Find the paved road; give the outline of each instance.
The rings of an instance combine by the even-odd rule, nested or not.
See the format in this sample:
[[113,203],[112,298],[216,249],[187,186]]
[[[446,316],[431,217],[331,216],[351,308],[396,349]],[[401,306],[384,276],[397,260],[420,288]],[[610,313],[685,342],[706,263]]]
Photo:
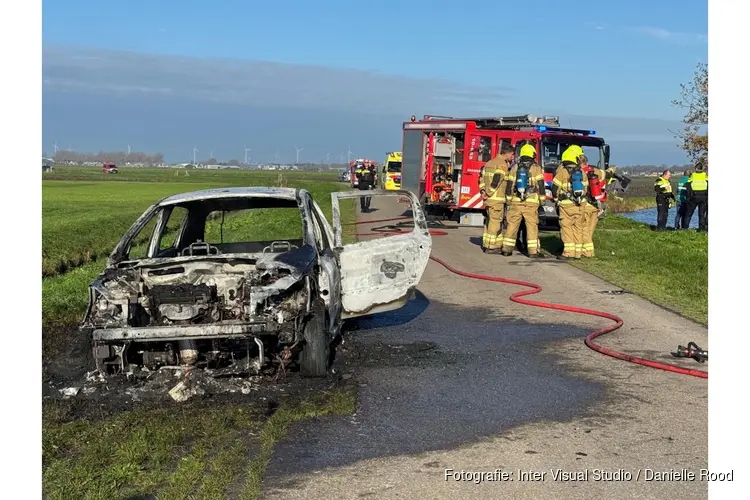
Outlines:
[[[707,498],[707,482],[673,480],[684,469],[696,473],[707,466],[707,381],[631,364],[593,352],[582,343],[586,333],[606,324],[608,320],[518,305],[506,298],[519,287],[462,278],[431,261],[422,280],[416,299],[399,312],[355,321],[344,345],[349,362],[338,370],[352,371],[361,388],[355,417],[321,419],[292,428],[287,439],[278,445],[264,481],[264,499],[388,498],[559,498],[600,499],[678,498],[682,500]],[[707,347],[707,329],[634,296],[599,293],[618,288],[554,259],[531,261],[519,254],[509,258],[481,253],[479,246],[480,228],[452,228],[449,236],[433,238],[433,255],[446,260],[459,269],[537,282],[545,289],[533,299],[578,305],[614,312],[625,320],[624,328],[598,340],[602,345],[639,356],[675,362],[669,351],[691,340]],[[446,471],[504,471],[483,482],[446,480]],[[384,207],[364,216],[372,220],[400,214],[404,207]],[[554,470],[588,473],[588,477],[554,478]],[[650,471],[673,472],[672,480],[658,480]],[[683,360],[685,366],[708,369],[691,360]],[[536,477],[519,477],[519,470],[536,473]]]

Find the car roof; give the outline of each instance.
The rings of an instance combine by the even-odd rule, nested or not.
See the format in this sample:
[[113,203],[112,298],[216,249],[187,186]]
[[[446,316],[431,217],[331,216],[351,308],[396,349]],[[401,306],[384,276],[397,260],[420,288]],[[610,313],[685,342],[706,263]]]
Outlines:
[[260,198],[273,198],[289,200],[297,200],[299,189],[295,188],[269,187],[261,186],[253,186],[249,187],[238,187],[218,188],[202,190],[178,194],[167,197],[161,200],[157,206],[163,206],[203,200],[224,198],[243,197],[251,198],[255,197]]

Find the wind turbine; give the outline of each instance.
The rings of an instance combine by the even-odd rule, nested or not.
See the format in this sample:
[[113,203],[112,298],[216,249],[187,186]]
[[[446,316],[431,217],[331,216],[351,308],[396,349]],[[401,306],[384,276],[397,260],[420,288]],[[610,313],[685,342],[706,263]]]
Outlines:
[[245,150],[244,148],[245,155],[245,159],[244,163],[247,164],[248,164],[248,152],[252,151],[251,150],[251,148],[247,148],[246,143],[245,145]]
[[344,162],[344,156],[345,156],[343,152],[341,152],[340,157],[340,163],[343,164]]
[[197,165],[196,158],[196,154],[199,150],[198,149],[194,147],[193,150],[193,164],[194,166]]
[[330,167],[330,153],[327,153],[326,156],[326,161]]
[[275,163],[279,164],[279,151],[277,147],[274,158],[275,158]]
[[127,154],[130,155],[131,153],[131,147],[128,143],[127,148]]
[[299,164],[299,160],[300,152],[303,151],[304,148],[297,148],[296,145],[294,147],[296,151],[297,154],[296,159],[296,164]]
[[58,148],[59,150],[56,140],[53,146],[54,150],[55,155],[58,150]]
[[355,154],[350,150],[350,146],[349,145],[347,155],[347,159],[350,163],[351,161],[351,155]]

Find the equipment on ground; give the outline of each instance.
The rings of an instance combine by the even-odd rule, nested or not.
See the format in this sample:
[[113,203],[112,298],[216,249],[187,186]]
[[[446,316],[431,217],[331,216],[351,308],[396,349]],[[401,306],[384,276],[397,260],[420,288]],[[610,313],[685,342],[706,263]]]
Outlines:
[[518,157],[533,155],[544,172],[546,193],[540,193],[544,200],[540,213],[540,225],[557,225],[558,217],[556,207],[551,195],[551,186],[554,175],[562,160],[561,155],[573,145],[588,149],[587,156],[600,159],[597,167],[603,170],[609,168],[610,146],[592,130],[561,127],[558,116],[537,116],[529,115],[461,118],[425,115],[423,119],[416,118],[403,122],[401,189],[411,191],[418,195],[428,214],[455,217],[460,221],[472,219],[462,217],[463,213],[480,212],[485,208],[479,188],[480,169],[491,159],[497,156],[503,143],[514,145]]
[[694,342],[689,342],[687,346],[678,345],[677,351],[670,353],[675,357],[686,357],[694,359],[699,363],[703,363],[708,360],[708,351],[701,348]]

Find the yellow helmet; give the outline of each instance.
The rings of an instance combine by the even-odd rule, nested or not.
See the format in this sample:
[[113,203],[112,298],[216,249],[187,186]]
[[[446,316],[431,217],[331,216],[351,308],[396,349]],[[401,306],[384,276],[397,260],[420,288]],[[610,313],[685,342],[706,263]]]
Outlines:
[[564,162],[568,161],[573,163],[577,163],[578,157],[584,155],[583,151],[581,147],[576,145],[571,145],[563,152],[561,160]]
[[520,153],[519,156],[525,156],[534,158],[536,155],[536,151],[535,147],[531,144],[526,144],[520,149]]

